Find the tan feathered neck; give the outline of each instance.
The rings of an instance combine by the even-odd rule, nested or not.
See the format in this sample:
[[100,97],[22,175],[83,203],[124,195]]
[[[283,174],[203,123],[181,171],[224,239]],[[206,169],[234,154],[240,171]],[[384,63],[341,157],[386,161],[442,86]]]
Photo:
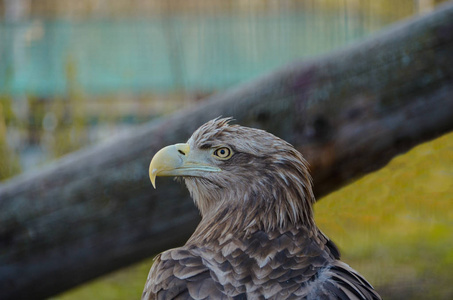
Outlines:
[[207,174],[205,178],[185,178],[186,184],[192,196],[202,215],[202,220],[191,239],[207,241],[230,233],[241,236],[246,236],[258,230],[272,231],[278,228],[301,227],[316,228],[314,223],[312,206],[315,200],[312,190],[312,181],[307,168],[307,163],[300,153],[291,145],[285,141],[269,133],[262,130],[229,124],[230,119],[216,119],[205,124],[196,131],[188,141],[191,148],[203,149],[214,146],[223,145],[230,147],[235,153],[229,160],[218,163],[223,172]]

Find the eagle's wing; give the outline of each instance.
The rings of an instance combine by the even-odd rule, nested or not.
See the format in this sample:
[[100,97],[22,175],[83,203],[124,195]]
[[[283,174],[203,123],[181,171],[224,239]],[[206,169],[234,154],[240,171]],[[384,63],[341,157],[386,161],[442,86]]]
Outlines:
[[[219,244],[213,248],[208,247],[198,248],[187,246],[170,250],[163,253],[156,258],[147,281],[142,299],[280,299],[381,299],[364,278],[347,265],[336,259],[339,254],[335,245],[327,240],[324,235],[320,235],[318,240],[326,246],[323,251],[318,247],[312,238],[307,238],[307,232],[300,230],[283,234],[269,235],[263,232],[256,232],[246,244],[237,240],[233,239],[228,242]],[[302,242],[304,246],[300,247]]]
[[[363,300],[380,300],[381,298],[369,283],[358,273],[346,264],[339,261],[336,261],[333,265],[323,270],[319,274],[317,285],[306,286],[310,289],[306,299],[337,299],[348,300],[352,299]],[[297,296],[298,292],[295,293]]]
[[340,253],[337,246],[323,232],[319,231],[319,237],[323,244],[327,247],[331,254],[336,260],[325,270],[323,276],[328,279],[322,284],[320,284],[319,289],[315,289],[319,295],[335,295],[340,299],[382,299],[379,295],[369,283],[359,274],[347,264],[340,261]]
[[204,262],[211,271],[214,281],[222,292],[230,296],[230,299],[303,299],[311,300],[324,299],[359,299],[364,300],[381,299],[368,282],[360,275],[346,264],[338,260],[339,252],[335,244],[319,231],[319,236],[313,236],[312,232],[300,228],[281,233],[277,231],[269,233],[260,231],[256,232],[246,241],[240,241],[232,239],[217,246],[218,251],[211,251],[206,248],[199,254],[204,258]]
[[176,248],[162,253],[157,256],[149,273],[148,277],[142,297],[142,300],[161,299],[228,299],[219,290],[211,277],[210,272],[207,267],[203,265],[201,257],[193,255],[188,249]]

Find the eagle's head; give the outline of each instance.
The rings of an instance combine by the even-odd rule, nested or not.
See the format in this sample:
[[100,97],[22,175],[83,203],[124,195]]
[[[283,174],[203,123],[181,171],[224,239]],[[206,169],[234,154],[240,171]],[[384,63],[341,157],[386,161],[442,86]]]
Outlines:
[[169,176],[182,177],[204,220],[211,220],[217,222],[233,218],[236,224],[241,224],[237,230],[250,231],[260,229],[270,230],[291,225],[313,226],[312,204],[314,200],[311,178],[308,172],[306,161],[298,151],[289,143],[263,130],[229,124],[230,118],[223,118],[209,121],[196,130],[186,143],[167,146],[155,154],[149,168],[150,179],[154,187],[156,176]]

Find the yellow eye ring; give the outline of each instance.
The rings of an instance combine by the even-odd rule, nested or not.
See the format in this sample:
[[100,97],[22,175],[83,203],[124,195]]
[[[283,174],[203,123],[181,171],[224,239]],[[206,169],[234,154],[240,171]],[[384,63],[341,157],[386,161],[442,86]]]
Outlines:
[[223,147],[216,149],[213,154],[215,156],[221,159],[229,159],[231,157],[232,153],[231,149],[227,147]]

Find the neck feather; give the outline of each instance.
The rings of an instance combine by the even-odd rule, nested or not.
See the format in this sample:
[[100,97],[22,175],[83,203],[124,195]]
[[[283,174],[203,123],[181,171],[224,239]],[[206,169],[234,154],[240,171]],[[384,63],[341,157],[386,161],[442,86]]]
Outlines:
[[314,201],[310,177],[303,177],[308,180],[296,182],[282,176],[271,180],[264,186],[249,187],[244,191],[245,186],[239,186],[235,189],[229,189],[227,193],[213,197],[211,193],[209,198],[203,199],[200,194],[192,195],[202,215],[202,220],[189,241],[199,241],[206,242],[224,237],[230,234],[239,238],[245,238],[259,230],[270,231],[304,227],[308,229],[316,229],[312,208]]

